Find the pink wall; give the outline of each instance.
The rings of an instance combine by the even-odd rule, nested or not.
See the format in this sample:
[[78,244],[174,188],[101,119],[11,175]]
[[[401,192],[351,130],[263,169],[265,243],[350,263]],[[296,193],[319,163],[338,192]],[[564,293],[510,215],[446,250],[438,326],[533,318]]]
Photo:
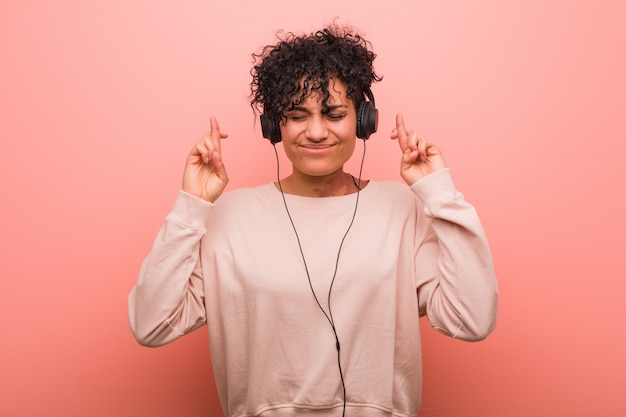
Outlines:
[[398,179],[398,149],[388,138],[396,111],[442,147],[460,189],[479,209],[492,244],[501,288],[501,312],[498,329],[485,343],[465,344],[425,330],[425,374],[422,416],[503,417],[616,415],[624,411],[626,332],[625,192],[626,113],[626,4],[622,1],[527,0],[507,1],[316,1],[313,9],[298,1],[220,2],[38,1],[0,2],[0,176],[2,195],[0,210],[0,310],[3,326],[0,347],[0,416],[219,416],[204,329],[163,349],[144,349],[135,343],[127,326],[126,297],[140,264],[179,187],[184,158],[191,144],[208,128],[208,115],[216,115],[230,136],[223,148],[233,187],[269,182],[275,174],[271,147],[261,138],[247,103],[250,53],[272,40],[275,28],[310,31],[340,15],[340,22],[356,24],[369,36],[378,53],[377,68],[386,78],[374,88],[381,114],[380,132],[368,142],[367,177]]

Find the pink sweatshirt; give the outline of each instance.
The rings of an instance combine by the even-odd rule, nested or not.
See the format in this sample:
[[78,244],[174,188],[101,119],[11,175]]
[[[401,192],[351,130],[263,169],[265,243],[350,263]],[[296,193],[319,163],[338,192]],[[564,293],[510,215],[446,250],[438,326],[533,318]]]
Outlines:
[[[142,345],[153,346],[163,345],[207,323],[211,356],[221,402],[226,417],[269,417],[298,416],[341,417],[343,397],[333,330],[313,297],[298,244],[279,191],[272,184],[227,192],[213,205],[181,191],[141,269],[137,283],[129,295],[129,314],[132,331]],[[456,190],[447,169],[425,177],[410,188],[400,183],[371,181],[360,193],[356,218],[346,238],[337,264],[338,249],[353,214],[357,195],[319,198],[285,195],[302,247],[312,284],[323,308],[328,312],[328,295],[336,264],[338,269],[329,301],[341,347],[341,358],[347,397],[346,417],[417,416],[421,397],[421,354],[418,318],[425,314],[433,327],[446,335],[475,342],[486,337],[495,325],[497,310],[497,285],[487,240],[474,208]]]

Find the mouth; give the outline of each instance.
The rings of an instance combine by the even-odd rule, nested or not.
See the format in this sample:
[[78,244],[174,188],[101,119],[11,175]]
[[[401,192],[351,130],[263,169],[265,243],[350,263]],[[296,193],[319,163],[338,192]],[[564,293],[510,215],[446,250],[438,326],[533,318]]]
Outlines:
[[301,149],[308,153],[315,153],[313,154],[323,153],[331,149],[334,145],[332,144],[306,144],[302,145],[299,145]]
[[312,151],[328,149],[329,149],[336,145],[326,143],[322,145],[309,144],[301,145],[298,146],[307,150],[312,150]]

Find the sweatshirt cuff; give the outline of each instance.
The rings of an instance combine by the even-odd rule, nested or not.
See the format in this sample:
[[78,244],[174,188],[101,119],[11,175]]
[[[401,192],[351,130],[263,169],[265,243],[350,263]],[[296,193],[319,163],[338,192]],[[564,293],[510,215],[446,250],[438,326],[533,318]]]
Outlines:
[[410,188],[418,197],[424,205],[424,213],[429,217],[435,217],[439,209],[451,202],[455,202],[462,201],[464,197],[461,193],[457,191],[452,179],[449,168],[445,168],[437,171],[422,178],[413,184]]
[[194,196],[179,189],[177,197],[171,210],[166,219],[174,222],[184,227],[199,230],[205,230],[206,221],[214,205],[214,204]]

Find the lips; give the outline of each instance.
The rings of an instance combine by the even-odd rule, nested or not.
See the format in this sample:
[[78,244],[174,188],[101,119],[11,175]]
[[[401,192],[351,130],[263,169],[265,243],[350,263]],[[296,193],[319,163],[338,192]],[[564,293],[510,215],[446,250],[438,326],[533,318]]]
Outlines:
[[316,155],[325,153],[332,149],[334,145],[325,144],[323,145],[314,145],[309,144],[305,145],[300,145],[300,149],[301,148],[303,152],[310,154],[314,154]]
[[318,144],[320,145],[312,144],[305,144],[303,145],[298,145],[304,148],[311,149],[322,149],[329,148],[335,145],[331,144]]

